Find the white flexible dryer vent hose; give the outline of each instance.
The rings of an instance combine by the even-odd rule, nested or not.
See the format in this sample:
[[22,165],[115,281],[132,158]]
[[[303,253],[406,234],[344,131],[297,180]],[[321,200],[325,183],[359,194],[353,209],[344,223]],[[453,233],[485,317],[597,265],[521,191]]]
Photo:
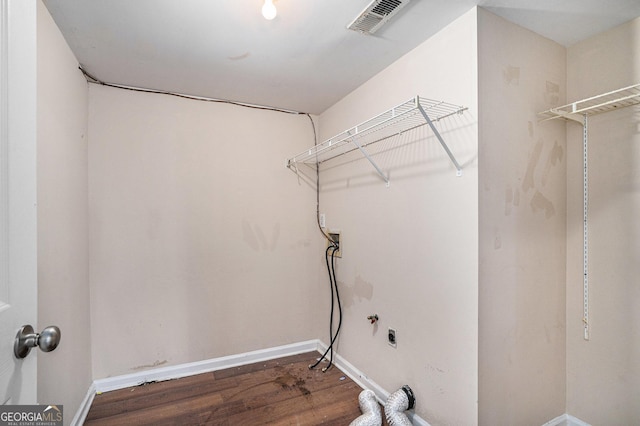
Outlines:
[[359,394],[359,403],[360,409],[363,414],[351,422],[349,426],[382,426],[382,417],[380,407],[372,390],[366,389]]
[[415,399],[412,391],[407,384],[400,389],[391,394],[387,400],[384,407],[385,415],[389,426],[412,426],[412,423],[403,412],[414,407],[415,403]]

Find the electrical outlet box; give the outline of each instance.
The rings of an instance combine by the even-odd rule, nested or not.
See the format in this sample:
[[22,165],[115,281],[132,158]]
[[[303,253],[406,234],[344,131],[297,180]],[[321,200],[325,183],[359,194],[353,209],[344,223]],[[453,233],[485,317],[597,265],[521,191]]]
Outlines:
[[[334,252],[334,257],[341,258],[342,256],[342,246],[341,231],[331,231],[327,233],[330,239],[331,238],[338,245],[338,249]],[[328,248],[331,244],[328,240],[327,242],[327,246]]]
[[393,347],[396,348],[397,346],[396,334],[396,330],[392,328],[389,328],[388,331],[388,344]]

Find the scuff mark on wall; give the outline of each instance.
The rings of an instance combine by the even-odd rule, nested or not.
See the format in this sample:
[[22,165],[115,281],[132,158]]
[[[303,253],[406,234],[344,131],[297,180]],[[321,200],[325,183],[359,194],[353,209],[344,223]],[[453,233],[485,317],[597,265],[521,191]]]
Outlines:
[[546,83],[545,102],[550,105],[553,106],[557,106],[560,98],[560,89],[558,84],[548,81]]
[[356,276],[355,280],[353,285],[347,285],[339,281],[340,287],[340,294],[343,307],[347,308],[354,305],[356,302],[360,302],[364,299],[371,300],[373,296],[373,285],[365,280],[360,276]]
[[269,246],[269,250],[273,252],[276,249],[278,240],[279,240],[280,230],[280,224],[276,223],[273,228],[270,245]]
[[543,140],[539,140],[534,147],[529,159],[527,170],[522,183],[522,188],[525,193],[531,189],[535,188],[534,177],[534,172],[536,167],[538,163],[542,152],[543,144]]
[[547,198],[539,191],[536,191],[533,196],[530,204],[533,212],[535,213],[542,209],[545,213],[545,218],[548,219],[554,215],[555,215],[555,209],[553,203]]
[[506,189],[505,190],[505,216],[509,216],[511,214],[513,203],[513,190],[511,186],[512,185],[507,185]]
[[288,248],[293,249],[306,248],[311,246],[311,239],[303,239],[296,241],[294,244],[290,244]]
[[161,361],[157,360],[153,363],[148,365],[142,365],[130,368],[132,369],[130,370],[140,370],[149,368],[153,368],[158,366],[166,364],[169,361],[165,360]]
[[243,240],[255,251],[265,250],[274,251],[276,248],[280,233],[280,224],[276,223],[273,229],[270,241],[268,241],[261,227],[257,225],[252,226],[245,218],[242,222],[243,236]]
[[501,249],[502,246],[501,235],[498,229],[495,233],[494,245],[494,249],[497,250]]
[[562,160],[564,152],[562,147],[558,144],[557,140],[554,141],[554,145],[549,154],[547,160],[542,178],[542,182],[543,186],[546,185],[547,179],[552,167],[557,165]]
[[520,69],[519,67],[515,67],[510,65],[503,70],[503,77],[506,84],[515,85],[519,85]]
[[263,251],[267,249],[267,241],[263,231],[262,230],[258,225],[254,225],[253,229],[255,234],[257,238],[260,243],[260,247]]
[[533,123],[532,121],[528,121],[528,130],[529,136],[533,138],[534,134],[534,128]]
[[245,218],[242,222],[243,234],[243,239],[253,250],[258,251],[260,247],[257,239],[249,223]]
[[240,60],[245,59],[250,56],[250,51],[249,53],[248,51],[244,53],[239,55],[233,56],[229,56],[227,57],[229,60],[236,61]]

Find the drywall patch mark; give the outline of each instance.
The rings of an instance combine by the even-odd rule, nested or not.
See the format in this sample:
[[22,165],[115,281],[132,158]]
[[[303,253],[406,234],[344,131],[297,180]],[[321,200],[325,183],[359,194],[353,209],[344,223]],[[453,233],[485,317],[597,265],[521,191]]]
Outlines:
[[546,185],[547,179],[552,167],[556,166],[562,160],[564,152],[562,147],[558,144],[557,140],[554,141],[554,145],[549,154],[546,162],[545,169],[543,174],[542,181],[543,186]]
[[558,104],[560,97],[560,89],[558,84],[546,80],[545,102],[550,105],[554,106]]
[[140,370],[149,368],[153,368],[167,363],[169,362],[166,360],[161,361],[157,360],[152,364],[146,365],[142,365],[131,368],[131,370]]
[[541,210],[545,212],[545,218],[548,219],[555,215],[555,209],[553,203],[540,192],[537,190],[533,196],[530,204],[533,212],[536,213]]
[[505,190],[505,216],[509,216],[511,214],[514,198],[514,194],[511,185],[507,185],[507,186]]
[[519,67],[515,67],[510,65],[503,70],[503,77],[506,84],[518,86],[519,85],[520,69]]
[[373,285],[365,280],[360,276],[357,276],[353,285],[347,285],[342,282],[338,281],[341,300],[345,308],[353,306],[356,302],[360,302],[364,299],[371,300],[373,296]]
[[543,144],[542,140],[538,140],[538,141],[534,147],[529,159],[526,173],[524,177],[522,185],[522,189],[525,193],[534,188],[535,187],[534,180],[534,172],[536,167],[538,163],[542,152]]

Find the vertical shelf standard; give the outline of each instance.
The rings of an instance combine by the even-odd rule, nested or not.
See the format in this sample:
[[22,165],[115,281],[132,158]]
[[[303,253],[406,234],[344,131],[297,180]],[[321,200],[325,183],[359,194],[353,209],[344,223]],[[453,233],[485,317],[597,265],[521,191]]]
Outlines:
[[608,112],[635,105],[640,104],[640,84],[634,85],[575,102],[539,113],[544,121],[561,118],[579,123],[583,126],[583,313],[584,339],[588,341],[590,336],[589,311],[589,290],[588,267],[588,152],[588,117],[597,114]]

